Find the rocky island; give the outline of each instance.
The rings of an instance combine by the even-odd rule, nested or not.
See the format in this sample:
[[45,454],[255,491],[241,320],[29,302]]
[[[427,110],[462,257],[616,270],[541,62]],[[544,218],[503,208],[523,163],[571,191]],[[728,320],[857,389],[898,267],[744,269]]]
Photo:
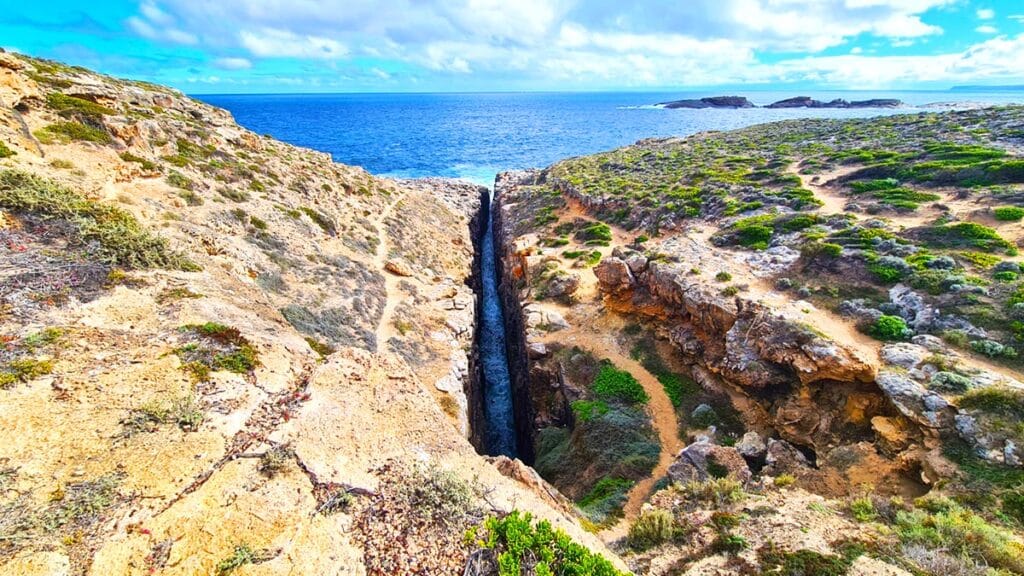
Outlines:
[[[865,108],[898,108],[905,104],[897,99],[873,99],[858,101],[848,101],[844,99],[837,99],[825,102],[804,96],[800,96],[781,100],[764,107],[770,109],[793,108],[844,108],[848,109]],[[737,96],[718,96],[658,103],[656,106],[668,109],[745,109],[758,107],[745,97]]]
[[[537,169],[499,174],[494,191],[454,180],[390,180],[243,129],[226,113],[168,88],[105,76],[55,62],[0,52],[0,575],[367,574],[667,574],[1024,575],[1024,387],[1020,375],[1024,360],[1024,107],[1009,107],[855,120],[798,120],[680,138],[658,139]],[[487,455],[478,335],[483,238],[491,227],[506,340],[518,458]],[[751,103],[729,97],[705,105],[741,107]]]

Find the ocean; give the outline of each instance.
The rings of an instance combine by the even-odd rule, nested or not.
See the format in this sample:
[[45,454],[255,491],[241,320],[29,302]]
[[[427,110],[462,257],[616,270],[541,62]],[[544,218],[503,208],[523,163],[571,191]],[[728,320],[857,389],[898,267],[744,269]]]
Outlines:
[[1024,103],[1024,92],[977,92],[951,91],[830,92],[826,91],[780,92],[759,91],[747,92],[732,91],[760,105],[803,94],[825,101],[835,99],[898,98],[909,106],[898,110],[862,109],[809,109],[671,110],[652,106],[658,102],[715,95],[694,92],[560,93],[335,94],[295,95],[201,95],[199,99],[229,110],[244,127],[290,143],[330,153],[337,162],[361,166],[374,174],[409,178],[435,176],[463,178],[489,186],[499,171],[546,166],[562,159],[620,147],[648,137],[683,136],[707,130],[726,130],[777,120],[814,117],[843,118],[935,110],[928,105],[951,103]]

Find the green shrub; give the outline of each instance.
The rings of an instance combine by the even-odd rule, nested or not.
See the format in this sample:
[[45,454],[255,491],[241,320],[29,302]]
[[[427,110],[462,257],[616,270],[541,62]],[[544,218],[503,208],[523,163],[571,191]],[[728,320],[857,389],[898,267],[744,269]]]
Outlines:
[[493,550],[496,554],[499,576],[518,576],[527,573],[543,576],[627,576],[618,570],[607,560],[575,542],[561,530],[553,528],[547,520],[534,523],[531,513],[514,510],[504,517],[489,517],[484,520],[483,529],[470,529],[464,540],[477,546]]
[[921,236],[929,245],[948,248],[971,247],[986,251],[991,251],[997,249],[1010,250],[1014,247],[999,235],[994,229],[974,222],[960,222],[958,223],[931,227],[921,230]]
[[851,185],[852,190],[856,193],[872,192],[895,189],[899,187],[900,185],[899,181],[893,178],[888,178],[869,181],[860,181],[852,182]]
[[616,368],[609,360],[602,361],[601,367],[592,384],[591,388],[595,395],[602,399],[613,400],[629,404],[645,403],[650,399],[642,386],[629,372]]
[[166,182],[171,186],[185,190],[192,190],[194,186],[194,182],[190,179],[179,172],[175,171],[171,171],[166,178]]
[[245,202],[249,200],[249,194],[244,190],[236,188],[222,187],[217,190],[218,194],[237,203]]
[[17,171],[7,170],[0,173],[0,207],[19,213],[29,213],[43,218],[63,220],[71,225],[78,240],[83,243],[95,242],[99,245],[98,256],[102,260],[128,268],[147,268],[154,267],[196,270],[197,266],[181,255],[169,249],[166,240],[147,232],[131,214],[117,207],[88,200],[79,194],[45,179]]
[[716,538],[712,543],[710,548],[713,552],[721,554],[728,554],[732,555],[737,554],[748,548],[749,544],[745,538],[740,535],[724,532],[720,532]]
[[207,381],[212,370],[224,370],[236,373],[249,373],[259,365],[258,354],[255,348],[237,329],[213,322],[208,322],[200,325],[187,325],[180,328],[180,332],[192,334],[197,340],[177,348],[173,351],[181,360],[185,369],[191,373],[199,381]]
[[994,208],[993,213],[995,218],[1000,221],[1020,221],[1024,216],[1024,208],[1016,206],[1003,206]]
[[571,407],[576,417],[579,421],[586,422],[603,415],[607,413],[609,409],[606,403],[600,400],[594,401],[582,400],[572,402]]
[[989,523],[979,515],[950,501],[943,509],[932,512],[918,509],[910,512],[899,511],[896,516],[896,535],[906,544],[919,544],[931,550],[944,550],[952,555],[970,559],[979,564],[1024,574],[1024,548],[1010,532]]
[[966,392],[973,387],[973,381],[969,378],[953,372],[943,371],[933,374],[927,388],[934,390],[947,393],[960,394]]
[[7,158],[16,155],[16,152],[12,150],[2,141],[0,141],[0,159]]
[[659,509],[644,510],[630,527],[627,536],[627,543],[630,548],[639,551],[643,551],[672,540],[679,533],[672,514],[667,511]]
[[1001,271],[993,273],[993,279],[1003,282],[1011,282],[1015,281],[1019,278],[1019,274],[1015,272],[1011,271]]
[[1012,358],[1017,356],[1017,351],[1011,346],[1002,344],[993,340],[981,340],[971,341],[970,344],[971,349],[990,358],[1005,357]]
[[578,230],[575,234],[575,239],[588,245],[592,245],[609,246],[612,240],[612,233],[611,229],[607,224],[600,222],[596,222]]
[[150,171],[157,171],[159,168],[157,164],[147,159],[134,155],[129,152],[125,152],[120,155],[121,159],[126,162],[137,163],[145,170]]
[[96,118],[106,115],[115,115],[116,111],[110,108],[85,99],[70,96],[57,92],[47,94],[46,101],[49,107],[57,111],[62,116],[67,117],[74,114],[78,114],[92,118]]
[[990,414],[994,414],[1018,420],[1024,420],[1024,391],[1006,387],[991,386],[983,388],[978,388],[970,391],[960,398],[959,404],[962,409],[977,410]]
[[303,206],[298,209],[305,214],[326,233],[331,236],[335,236],[337,232],[336,226],[333,220],[326,215],[318,211],[308,207]]
[[872,499],[868,496],[863,496],[852,500],[849,504],[849,508],[851,513],[858,522],[868,522],[876,519],[878,515],[875,509]]
[[715,279],[721,282],[732,281],[732,275],[728,272],[722,271],[716,274]]
[[843,550],[841,555],[828,555],[806,549],[790,552],[780,549],[770,542],[758,550],[758,557],[764,574],[771,574],[781,576],[841,576],[846,575],[856,559],[863,554],[863,548],[854,545]]
[[75,141],[84,141],[105,144],[111,142],[111,137],[104,130],[77,122],[69,121],[61,121],[45,127],[35,133],[36,137],[44,144],[50,144],[55,142],[68,143]]
[[871,328],[870,333],[877,338],[884,341],[895,341],[906,340],[912,333],[905,322],[901,317],[888,315],[882,315]]

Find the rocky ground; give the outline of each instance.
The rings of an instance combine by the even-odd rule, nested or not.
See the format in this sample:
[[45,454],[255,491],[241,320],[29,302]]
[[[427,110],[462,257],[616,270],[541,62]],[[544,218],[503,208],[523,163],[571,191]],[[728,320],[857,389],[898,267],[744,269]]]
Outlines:
[[529,367],[537,470],[577,502],[601,536],[640,574],[845,574],[850,573],[983,574],[1023,572],[1022,509],[1024,402],[1020,355],[1024,350],[1020,256],[1024,201],[1024,108],[992,108],[850,121],[796,121],[678,139],[644,141],[627,148],[559,163],[544,170],[500,175],[497,188],[506,284],[520,302]]
[[[472,228],[482,190],[471,185],[446,181],[392,181],[334,162],[325,154],[290,146],[244,130],[225,112],[159,86],[104,77],[76,67],[0,53],[0,541],[0,574],[460,574],[467,555],[486,559],[504,550],[499,520],[513,508],[549,522],[592,549],[607,552],[597,538],[581,529],[571,506],[530,470],[515,462],[486,460],[473,450],[466,385],[471,363],[474,305]],[[476,541],[462,537],[489,519],[494,538]]]

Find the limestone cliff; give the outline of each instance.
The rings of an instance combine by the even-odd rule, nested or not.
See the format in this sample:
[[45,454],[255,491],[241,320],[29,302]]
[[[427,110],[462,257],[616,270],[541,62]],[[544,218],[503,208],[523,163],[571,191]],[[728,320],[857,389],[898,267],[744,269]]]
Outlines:
[[461,531],[484,515],[518,508],[550,521],[597,551],[604,546],[580,528],[570,508],[518,462],[489,463],[470,444],[468,392],[474,318],[472,223],[480,206],[481,188],[453,181],[389,181],[332,161],[328,155],[259,136],[235,124],[230,114],[167,88],[105,77],[86,70],[12,54],[0,54],[0,480],[0,575],[87,574],[346,574],[461,573],[466,554]]

